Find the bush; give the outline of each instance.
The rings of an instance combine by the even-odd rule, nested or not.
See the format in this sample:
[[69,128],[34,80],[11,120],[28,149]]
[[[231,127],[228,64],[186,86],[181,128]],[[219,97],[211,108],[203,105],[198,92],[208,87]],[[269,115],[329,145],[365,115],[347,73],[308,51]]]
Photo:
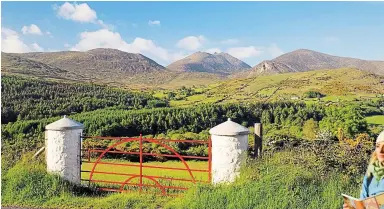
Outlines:
[[304,93],[304,97],[309,98],[320,98],[326,96],[317,91],[308,91]]
[[150,108],[154,108],[163,107],[167,107],[168,105],[169,104],[165,101],[161,100],[149,100],[147,105],[149,109]]

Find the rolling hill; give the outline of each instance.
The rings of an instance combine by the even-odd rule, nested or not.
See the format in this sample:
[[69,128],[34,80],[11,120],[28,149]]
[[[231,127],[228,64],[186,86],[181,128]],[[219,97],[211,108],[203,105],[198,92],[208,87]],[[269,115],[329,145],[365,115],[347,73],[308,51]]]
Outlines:
[[[185,72],[183,73],[171,71],[160,65],[154,61],[140,54],[136,54],[128,53],[114,49],[95,49],[83,52],[65,51],[61,52],[27,53],[18,54],[12,53],[1,53],[2,57],[2,72],[5,74],[13,74],[73,81],[80,82],[91,82],[132,89],[141,88],[168,87],[166,88],[180,87],[184,85],[193,85],[210,84],[225,78],[222,75],[202,72]],[[181,82],[187,78],[189,82]]]
[[211,85],[209,87],[199,90],[201,93],[189,96],[182,100],[171,101],[171,106],[196,105],[206,103],[239,103],[272,101],[283,100],[293,100],[309,102],[319,101],[315,99],[305,98],[305,92],[312,91],[320,92],[323,96],[320,101],[332,101],[343,100],[350,101],[355,99],[368,98],[373,98],[384,95],[384,76],[378,75],[357,69],[345,68],[339,69],[317,70],[311,71],[257,76],[249,78],[235,79],[228,80]]
[[300,49],[282,55],[274,59],[264,61],[253,67],[251,70],[234,75],[234,77],[251,77],[259,75],[266,75],[283,73],[296,72],[302,72],[314,70],[328,69],[347,68],[355,68],[377,74],[384,75],[384,61],[370,61],[352,58],[335,56],[330,55],[310,50],[304,49]]
[[180,72],[203,72],[219,74],[226,75],[241,71],[242,70],[250,69],[251,67],[247,64],[240,60],[226,53],[218,53],[212,54],[204,52],[199,51],[183,59],[177,61],[167,66],[171,71]]
[[127,53],[116,49],[111,49],[100,48],[82,52],[70,51],[38,53],[30,53],[18,54],[22,57],[41,62],[57,67],[71,71],[76,71],[81,69],[82,72],[89,72],[90,74],[94,74],[96,70],[101,72],[105,71],[116,72],[125,72],[133,75],[136,74],[153,72],[165,70],[165,68],[154,61],[140,54]]

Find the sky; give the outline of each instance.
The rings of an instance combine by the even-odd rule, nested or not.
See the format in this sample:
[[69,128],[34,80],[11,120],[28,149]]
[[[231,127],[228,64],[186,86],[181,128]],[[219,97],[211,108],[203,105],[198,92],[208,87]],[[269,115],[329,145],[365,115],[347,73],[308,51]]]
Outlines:
[[210,52],[226,52],[252,66],[264,60],[269,60],[288,52],[298,49],[309,49],[333,55],[372,60],[384,60],[384,2],[65,2],[1,2],[1,51],[6,52],[18,53],[39,51],[48,52],[73,50],[74,51],[84,51],[96,48],[113,48],[132,53],[140,53],[165,66],[198,51]]

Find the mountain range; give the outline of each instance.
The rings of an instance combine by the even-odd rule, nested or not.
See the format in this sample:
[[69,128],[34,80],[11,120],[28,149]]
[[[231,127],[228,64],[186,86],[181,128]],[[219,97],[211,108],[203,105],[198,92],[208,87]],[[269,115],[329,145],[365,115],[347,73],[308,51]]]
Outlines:
[[144,87],[179,87],[185,85],[205,85],[229,78],[244,78],[262,75],[266,75],[295,72],[302,72],[325,69],[348,68],[355,68],[372,73],[380,75],[384,75],[384,61],[370,61],[352,58],[334,56],[306,49],[301,49],[284,54],[274,59],[263,61],[252,68],[244,62],[226,53],[216,53],[212,54],[204,52],[197,52],[173,63],[165,67],[145,56],[140,54],[129,53],[114,49],[109,49],[99,48],[83,52],[68,51],[56,52],[12,53],[1,53],[2,63],[1,68],[3,73],[8,74],[15,74],[39,77],[78,81],[94,82],[116,86],[123,86],[129,88]]
[[253,67],[251,70],[239,73],[236,77],[252,77],[258,75],[264,75],[285,73],[294,72],[304,72],[314,70],[330,69],[347,68],[354,68],[373,73],[381,75],[384,75],[384,61],[370,61],[353,58],[345,57],[334,56],[310,50],[304,49],[300,49],[282,55],[274,59],[264,61]]

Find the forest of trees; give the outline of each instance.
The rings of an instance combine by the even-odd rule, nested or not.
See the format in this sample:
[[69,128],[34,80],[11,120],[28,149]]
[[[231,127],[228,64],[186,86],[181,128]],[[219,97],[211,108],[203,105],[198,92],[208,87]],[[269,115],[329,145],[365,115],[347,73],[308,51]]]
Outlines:
[[141,93],[135,93],[101,86],[92,84],[75,84],[52,82],[14,76],[2,76],[1,89],[2,96],[1,103],[2,107],[1,114],[1,123],[5,124],[19,120],[27,120],[40,119],[62,115],[67,115],[75,113],[85,112],[108,107],[116,107],[122,109],[136,109],[158,107],[164,107],[168,106],[167,101],[156,99],[149,94]]

